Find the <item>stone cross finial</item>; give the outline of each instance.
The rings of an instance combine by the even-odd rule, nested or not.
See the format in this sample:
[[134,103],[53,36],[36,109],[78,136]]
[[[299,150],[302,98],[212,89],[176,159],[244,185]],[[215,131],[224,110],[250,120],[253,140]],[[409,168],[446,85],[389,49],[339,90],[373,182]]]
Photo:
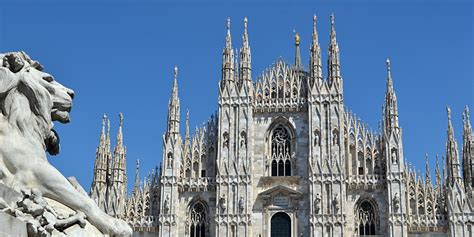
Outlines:
[[178,73],[178,68],[175,64],[174,69],[174,77],[176,80]]

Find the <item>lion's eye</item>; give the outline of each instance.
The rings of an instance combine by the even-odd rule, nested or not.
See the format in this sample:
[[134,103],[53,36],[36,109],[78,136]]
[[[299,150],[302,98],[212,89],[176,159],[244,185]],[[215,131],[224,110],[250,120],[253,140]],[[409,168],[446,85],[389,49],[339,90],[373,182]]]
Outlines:
[[44,80],[48,82],[52,82],[54,80],[52,76],[46,76],[42,78],[44,79]]

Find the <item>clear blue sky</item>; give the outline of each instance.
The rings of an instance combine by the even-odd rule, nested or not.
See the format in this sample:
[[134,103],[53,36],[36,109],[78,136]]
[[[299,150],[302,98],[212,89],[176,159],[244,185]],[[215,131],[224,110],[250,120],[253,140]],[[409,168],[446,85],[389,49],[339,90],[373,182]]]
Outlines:
[[253,76],[257,75],[280,56],[292,63],[294,57],[293,28],[300,32],[305,68],[308,64],[313,14],[317,14],[320,40],[325,62],[329,32],[329,15],[334,11],[338,41],[340,45],[345,104],[375,130],[381,117],[386,75],[385,58],[390,57],[392,64],[392,75],[399,102],[400,123],[402,127],[405,159],[412,162],[424,173],[424,154],[428,152],[433,168],[435,153],[444,153],[447,123],[445,105],[452,105],[454,125],[458,144],[462,144],[462,109],[468,104],[474,112],[473,55],[473,4],[469,1],[452,1],[448,3],[421,1],[406,3],[398,1],[360,1],[356,3],[324,0],[320,3],[290,3],[282,0],[276,3],[208,4],[176,3],[157,4],[153,1],[81,2],[43,1],[39,3],[20,1],[0,4],[0,52],[25,50],[32,58],[40,61],[57,80],[76,91],[71,124],[55,126],[61,137],[62,152],[49,160],[66,176],[75,176],[87,191],[92,180],[95,151],[98,144],[102,113],[107,113],[111,117],[113,138],[117,131],[119,111],[124,113],[124,136],[128,151],[127,170],[130,185],[133,181],[135,173],[135,159],[140,158],[142,177],[161,161],[162,135],[165,131],[168,99],[170,95],[174,64],[179,67],[179,90],[183,119],[186,108],[190,108],[191,128],[201,124],[217,109],[217,84],[220,78],[221,53],[224,45],[226,19],[229,15],[232,20],[233,47],[240,47],[244,15],[249,17],[249,35],[252,52]]

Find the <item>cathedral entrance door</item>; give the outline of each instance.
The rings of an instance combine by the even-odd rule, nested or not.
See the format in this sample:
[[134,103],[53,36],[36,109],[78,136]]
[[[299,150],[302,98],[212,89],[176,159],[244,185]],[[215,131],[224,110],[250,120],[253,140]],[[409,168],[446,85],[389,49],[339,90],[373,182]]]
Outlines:
[[279,212],[274,215],[273,216],[271,220],[271,237],[291,237],[291,220],[289,216],[285,213],[283,212]]

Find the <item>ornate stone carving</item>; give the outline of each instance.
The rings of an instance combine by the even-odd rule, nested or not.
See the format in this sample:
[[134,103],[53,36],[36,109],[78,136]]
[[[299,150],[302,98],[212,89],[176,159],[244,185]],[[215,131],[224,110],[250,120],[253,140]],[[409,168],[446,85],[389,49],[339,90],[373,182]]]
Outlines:
[[396,149],[392,149],[391,152],[391,160],[393,164],[397,164],[398,162],[397,150]]
[[[74,92],[60,84],[49,74],[42,71],[43,67],[23,52],[0,54],[1,65],[0,70],[0,103],[1,107],[0,124],[2,131],[0,135],[0,182],[7,185],[11,185],[17,191],[27,188],[35,188],[46,197],[68,206],[78,213],[83,212],[88,220],[103,233],[118,236],[131,236],[131,229],[124,221],[113,218],[104,213],[94,202],[80,191],[76,190],[60,172],[48,163],[45,150],[53,155],[59,153],[59,138],[53,127],[53,121],[58,121],[62,123],[68,123]],[[29,198],[27,202],[34,203]]]
[[240,213],[243,213],[245,208],[244,199],[243,197],[240,197],[238,203]]
[[163,208],[164,214],[168,214],[170,209],[170,200],[169,195],[167,195],[164,202],[164,206]]
[[223,147],[228,147],[229,145],[229,134],[226,132],[224,132],[223,135]]
[[242,131],[240,135],[240,147],[244,149],[246,148],[247,144],[247,135],[245,131]]
[[394,212],[397,213],[398,213],[399,207],[399,202],[400,204],[398,193],[395,193],[395,194],[392,200],[393,204]]
[[337,192],[334,196],[332,203],[334,209],[333,209],[335,214],[337,214],[339,210],[339,203],[338,196]]
[[320,146],[320,134],[319,130],[315,130],[314,133],[314,146]]
[[334,146],[338,146],[339,144],[339,135],[337,130],[335,128],[333,131],[333,144]]
[[224,194],[220,197],[219,202],[221,213],[225,213],[225,211],[227,207],[226,202],[226,198],[225,194]]
[[321,197],[319,193],[318,192],[315,196],[314,204],[314,208],[315,214],[319,214],[321,202]]

